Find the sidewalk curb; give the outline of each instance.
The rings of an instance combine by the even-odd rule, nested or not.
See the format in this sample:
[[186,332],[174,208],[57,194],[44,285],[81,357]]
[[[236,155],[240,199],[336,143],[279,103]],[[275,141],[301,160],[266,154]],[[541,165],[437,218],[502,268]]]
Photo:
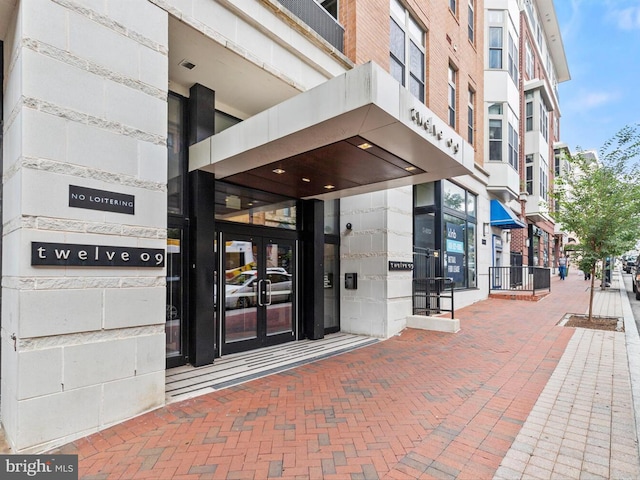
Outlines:
[[640,353],[640,337],[631,307],[623,277],[621,271],[617,270],[621,287],[619,292],[624,320],[625,330],[625,338],[627,350],[627,356],[629,368],[634,415],[634,419],[636,430],[636,445],[640,455]]

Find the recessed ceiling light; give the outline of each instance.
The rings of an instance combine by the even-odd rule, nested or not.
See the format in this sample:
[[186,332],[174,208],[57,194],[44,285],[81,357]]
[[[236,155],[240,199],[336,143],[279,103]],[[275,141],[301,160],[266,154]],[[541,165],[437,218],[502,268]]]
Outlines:
[[414,166],[407,166],[409,167],[405,167],[405,170],[410,172],[416,170],[416,167]]
[[180,66],[181,66],[190,70],[194,69],[196,66],[195,64],[190,61],[186,59],[185,59],[180,62]]
[[273,173],[275,173],[279,175],[285,173],[285,170],[280,168],[277,168],[273,170]]
[[327,189],[334,189],[335,187],[334,185],[328,184],[329,185],[325,185],[324,188]]
[[358,144],[358,148],[365,150],[370,148],[374,145],[372,145],[366,142],[359,145]]
[[307,182],[308,183],[312,181],[309,178],[305,177],[303,177],[302,180],[303,182]]

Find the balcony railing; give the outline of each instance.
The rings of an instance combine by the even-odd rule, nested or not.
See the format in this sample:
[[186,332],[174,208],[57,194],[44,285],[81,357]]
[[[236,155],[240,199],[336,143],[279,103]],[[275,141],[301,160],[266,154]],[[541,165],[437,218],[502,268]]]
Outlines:
[[340,52],[344,54],[344,29],[331,14],[330,14],[319,4],[313,0],[277,0],[281,4]]

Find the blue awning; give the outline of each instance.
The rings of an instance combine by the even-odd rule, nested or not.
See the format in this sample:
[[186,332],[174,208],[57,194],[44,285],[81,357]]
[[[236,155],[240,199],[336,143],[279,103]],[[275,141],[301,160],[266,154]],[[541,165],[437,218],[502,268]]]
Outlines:
[[499,201],[493,198],[490,203],[490,224],[493,226],[499,227],[503,229],[525,228],[526,225],[520,220],[519,220],[511,210]]

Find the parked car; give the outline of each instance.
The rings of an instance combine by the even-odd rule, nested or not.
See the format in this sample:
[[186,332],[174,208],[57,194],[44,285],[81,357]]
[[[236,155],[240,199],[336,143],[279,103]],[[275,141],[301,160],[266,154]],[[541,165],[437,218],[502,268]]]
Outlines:
[[624,271],[627,273],[633,273],[637,264],[635,260],[636,259],[628,259],[625,264],[624,267]]
[[[246,308],[257,305],[257,290],[258,284],[257,273],[254,269],[240,273],[226,282],[226,294],[225,305],[226,309],[242,308]],[[291,279],[291,275],[287,273],[281,268],[267,268],[267,278],[271,283],[271,293],[270,302],[274,303],[290,301],[292,284]]]
[[640,300],[640,266],[637,264],[640,262],[640,258],[639,256],[635,263],[636,266],[633,271],[632,284],[633,291],[635,295],[636,300]]

